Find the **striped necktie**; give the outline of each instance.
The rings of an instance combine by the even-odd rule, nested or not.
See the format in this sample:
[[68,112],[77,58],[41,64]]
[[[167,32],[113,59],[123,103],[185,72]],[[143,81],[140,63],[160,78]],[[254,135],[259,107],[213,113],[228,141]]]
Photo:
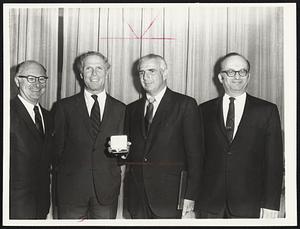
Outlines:
[[145,127],[146,133],[149,131],[151,123],[152,123],[153,117],[153,111],[154,107],[153,103],[155,102],[155,98],[151,97],[148,98],[148,103],[146,111],[145,120]]
[[38,131],[43,138],[44,136],[44,132],[43,128],[42,119],[39,111],[38,106],[34,106],[34,110],[33,108],[35,115],[35,125]]
[[233,138],[234,128],[235,110],[234,103],[235,98],[234,97],[230,97],[229,100],[230,100],[229,107],[227,115],[226,125],[227,137],[229,142],[232,142]]
[[100,107],[98,101],[98,96],[96,95],[92,95],[93,100],[94,98],[94,103],[92,108],[91,111],[90,119],[92,124],[92,131],[95,139],[98,134],[100,127],[101,123],[100,118]]

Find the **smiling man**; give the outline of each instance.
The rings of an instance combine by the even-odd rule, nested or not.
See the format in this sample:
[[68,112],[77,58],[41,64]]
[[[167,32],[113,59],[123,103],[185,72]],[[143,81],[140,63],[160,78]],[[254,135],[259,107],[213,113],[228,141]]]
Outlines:
[[116,158],[110,157],[106,152],[107,139],[112,135],[122,134],[125,110],[125,105],[112,97],[105,92],[105,84],[110,66],[106,58],[100,52],[88,52],[77,57],[80,76],[84,83],[84,88],[83,92],[62,100],[58,102],[55,112],[55,140],[56,166],[56,190],[58,209],[58,217],[61,219],[111,219],[116,217],[117,208],[121,177],[121,171]]
[[[126,109],[125,130],[132,144],[130,150],[127,160],[127,172],[125,178],[125,192],[124,194],[129,212],[132,218],[141,219],[178,218],[192,217],[193,213],[195,200],[199,191],[201,164],[202,162],[201,157],[202,153],[201,130],[196,101],[191,97],[177,93],[167,88],[167,79],[168,71],[166,62],[160,55],[150,54],[140,59],[138,69],[140,82],[146,94],[144,97],[128,105]],[[177,209],[179,189],[180,189],[180,178],[183,171],[186,171],[187,176],[187,181],[185,185],[186,191],[183,195],[183,210]]]
[[47,77],[45,67],[35,61],[30,60],[22,62],[18,65],[14,80],[19,90],[18,96],[11,100],[10,109],[10,197],[10,219],[45,219],[49,211],[50,201],[50,179],[51,131],[51,118],[48,111],[41,107],[39,100],[46,90]]
[[201,181],[201,188],[199,206],[201,218],[277,218],[279,208],[283,171],[283,149],[279,113],[276,105],[261,99],[252,96],[245,92],[250,78],[250,63],[246,58],[237,53],[229,53],[220,60],[220,71],[218,75],[219,82],[223,85],[225,92],[224,96],[211,100],[200,105],[199,108],[203,121],[205,141],[204,169]]

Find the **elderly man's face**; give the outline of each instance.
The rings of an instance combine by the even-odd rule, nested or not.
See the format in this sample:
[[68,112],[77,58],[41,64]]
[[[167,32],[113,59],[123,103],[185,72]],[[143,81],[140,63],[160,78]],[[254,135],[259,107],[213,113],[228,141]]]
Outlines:
[[139,75],[141,84],[145,91],[149,94],[153,96],[157,95],[165,86],[166,84],[166,70],[162,69],[160,65],[160,61],[156,59],[146,59],[140,63],[139,70]]
[[84,80],[85,86],[88,91],[93,94],[97,94],[103,91],[105,87],[105,82],[107,74],[106,64],[102,58],[96,55],[90,55],[92,56],[87,56],[84,60],[83,66],[83,70],[81,74],[81,76]]
[[[250,79],[250,76],[247,62],[241,57],[239,56],[231,56],[229,57],[223,61],[221,68],[221,72],[218,76],[219,80],[223,85],[225,92],[230,96],[238,96],[244,93],[246,90],[247,85]],[[247,74],[244,75],[246,76],[240,76],[238,72],[236,72],[234,76],[230,77],[224,72],[233,71],[247,70]]]
[[19,88],[19,92],[22,97],[29,102],[35,105],[38,101],[41,96],[41,95],[45,93],[46,82],[44,83],[40,83],[37,78],[35,82],[30,84],[26,78],[22,78],[19,76],[32,76],[37,77],[46,76],[46,73],[44,69],[39,65],[35,63],[29,63],[24,65],[18,74],[15,78],[15,82],[18,88]]

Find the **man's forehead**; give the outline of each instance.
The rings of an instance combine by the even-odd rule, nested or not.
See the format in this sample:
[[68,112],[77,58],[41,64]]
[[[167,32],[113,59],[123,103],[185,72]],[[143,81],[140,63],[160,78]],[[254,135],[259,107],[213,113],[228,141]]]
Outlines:
[[39,75],[45,75],[46,73],[42,66],[36,63],[27,63],[23,65],[20,70],[20,73],[24,74],[24,73],[28,74]]
[[160,64],[160,62],[156,59],[145,59],[147,60],[143,60],[140,64],[139,69],[152,69],[152,68],[154,69],[159,68]]
[[225,68],[248,68],[248,66],[247,62],[243,57],[236,55],[235,56],[231,56],[226,58],[222,63],[222,66],[220,66],[224,69]]
[[83,63],[84,65],[93,64],[105,65],[105,61],[100,56],[94,55],[89,55],[91,56],[87,56],[86,59],[85,57]]

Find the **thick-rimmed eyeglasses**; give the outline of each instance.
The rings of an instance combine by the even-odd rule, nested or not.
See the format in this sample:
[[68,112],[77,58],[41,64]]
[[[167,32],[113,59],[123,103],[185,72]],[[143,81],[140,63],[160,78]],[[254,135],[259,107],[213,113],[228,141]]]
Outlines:
[[38,82],[43,84],[46,83],[46,82],[48,78],[49,77],[43,76],[38,76],[38,77],[30,75],[24,76],[23,76],[19,75],[21,76],[17,76],[21,78],[26,78],[29,83],[35,83],[37,79],[38,81]]
[[238,76],[245,77],[248,75],[248,71],[246,69],[242,69],[238,71],[236,71],[231,69],[226,71],[221,71],[221,73],[227,73],[225,74],[229,77],[234,77],[236,74],[237,73],[240,75]]

